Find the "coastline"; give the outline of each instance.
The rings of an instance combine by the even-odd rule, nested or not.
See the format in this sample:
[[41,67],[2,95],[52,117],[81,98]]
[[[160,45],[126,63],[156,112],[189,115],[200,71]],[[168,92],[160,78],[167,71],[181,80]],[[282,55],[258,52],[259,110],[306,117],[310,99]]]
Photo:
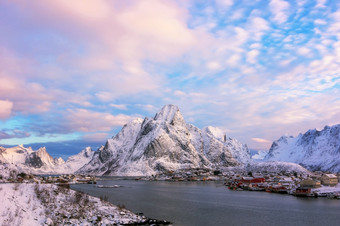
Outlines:
[[73,190],[66,186],[59,186],[52,184],[37,184],[15,183],[2,183],[0,187],[1,194],[0,199],[0,221],[5,225],[63,225],[67,224],[78,225],[151,225],[170,225],[171,223],[167,221],[152,219],[142,215],[134,213],[122,207],[114,205],[100,198],[94,197],[78,191]]

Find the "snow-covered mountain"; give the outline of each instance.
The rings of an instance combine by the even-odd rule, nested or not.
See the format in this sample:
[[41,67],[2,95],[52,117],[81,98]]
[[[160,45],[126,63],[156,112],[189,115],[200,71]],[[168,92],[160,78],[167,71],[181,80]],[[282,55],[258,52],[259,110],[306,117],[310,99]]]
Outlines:
[[54,158],[47,152],[45,147],[40,148],[35,151],[30,147],[27,148],[21,145],[15,147],[9,148],[0,147],[0,163],[5,164],[20,171],[43,174],[54,174],[73,173],[81,167],[86,164],[92,159],[94,152],[91,148],[87,148],[82,151],[76,155],[69,157],[66,162],[61,158]]
[[185,122],[177,106],[173,105],[166,105],[156,114],[154,118],[136,119],[125,125],[120,132],[111,139],[107,140],[106,144],[95,153],[92,160],[78,171],[80,173],[89,173],[99,175],[150,175],[162,172],[181,169],[205,167],[210,168],[233,166],[250,161],[250,153],[246,145],[243,145],[236,140],[231,138],[227,138],[219,129],[211,127],[200,129]]
[[319,131],[315,129],[307,131],[305,134],[300,134],[296,137],[288,136],[283,136],[278,140],[274,141],[268,153],[265,157],[264,161],[281,161],[297,163],[311,170],[318,170],[325,171],[340,172],[340,125],[335,125],[333,126],[326,126],[323,130]]
[[90,161],[92,159],[95,152],[89,147],[87,147],[79,153],[75,155],[69,157],[66,162],[63,163],[65,164],[60,164],[60,166],[56,168],[58,168],[60,172],[75,172]]

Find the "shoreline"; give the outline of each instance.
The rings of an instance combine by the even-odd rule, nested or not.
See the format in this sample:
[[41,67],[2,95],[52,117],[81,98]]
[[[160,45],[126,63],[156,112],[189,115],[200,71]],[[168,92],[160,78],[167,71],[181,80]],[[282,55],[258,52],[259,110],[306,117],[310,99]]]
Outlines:
[[134,213],[129,210],[88,194],[74,190],[66,186],[58,186],[54,184],[10,183],[2,183],[0,186],[0,191],[4,195],[0,196],[0,201],[3,205],[0,206],[0,221],[5,225],[63,225],[67,224],[78,225],[133,225],[171,225],[172,223],[168,221],[149,218],[143,215]]

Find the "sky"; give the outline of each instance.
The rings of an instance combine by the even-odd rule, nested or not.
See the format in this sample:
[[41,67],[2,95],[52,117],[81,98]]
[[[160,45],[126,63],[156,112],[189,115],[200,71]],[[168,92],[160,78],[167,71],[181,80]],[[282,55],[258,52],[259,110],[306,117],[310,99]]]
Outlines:
[[[57,0],[0,0],[0,145],[35,144],[54,144],[55,152],[64,155],[72,154],[87,145],[98,146],[117,133],[124,124],[137,117],[151,117],[166,104],[178,105],[186,121],[200,128],[211,125],[218,127],[252,149],[268,150],[273,141],[284,135],[297,135],[311,129],[322,129],[326,125],[340,124],[340,3],[335,0],[297,0],[293,1],[277,0],[219,0],[213,1],[173,0],[126,0],[122,1],[106,0],[85,0],[79,1]],[[72,144],[72,148],[67,148],[67,143]]]

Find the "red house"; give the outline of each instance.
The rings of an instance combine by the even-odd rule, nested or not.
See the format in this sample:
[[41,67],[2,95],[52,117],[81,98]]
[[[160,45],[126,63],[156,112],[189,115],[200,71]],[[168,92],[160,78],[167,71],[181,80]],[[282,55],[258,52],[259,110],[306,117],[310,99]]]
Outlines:
[[241,182],[246,184],[255,183],[261,183],[265,182],[265,178],[261,177],[255,177],[257,178],[251,177],[242,177]]
[[300,187],[296,189],[295,194],[297,196],[310,196],[311,194],[311,188],[301,187]]

